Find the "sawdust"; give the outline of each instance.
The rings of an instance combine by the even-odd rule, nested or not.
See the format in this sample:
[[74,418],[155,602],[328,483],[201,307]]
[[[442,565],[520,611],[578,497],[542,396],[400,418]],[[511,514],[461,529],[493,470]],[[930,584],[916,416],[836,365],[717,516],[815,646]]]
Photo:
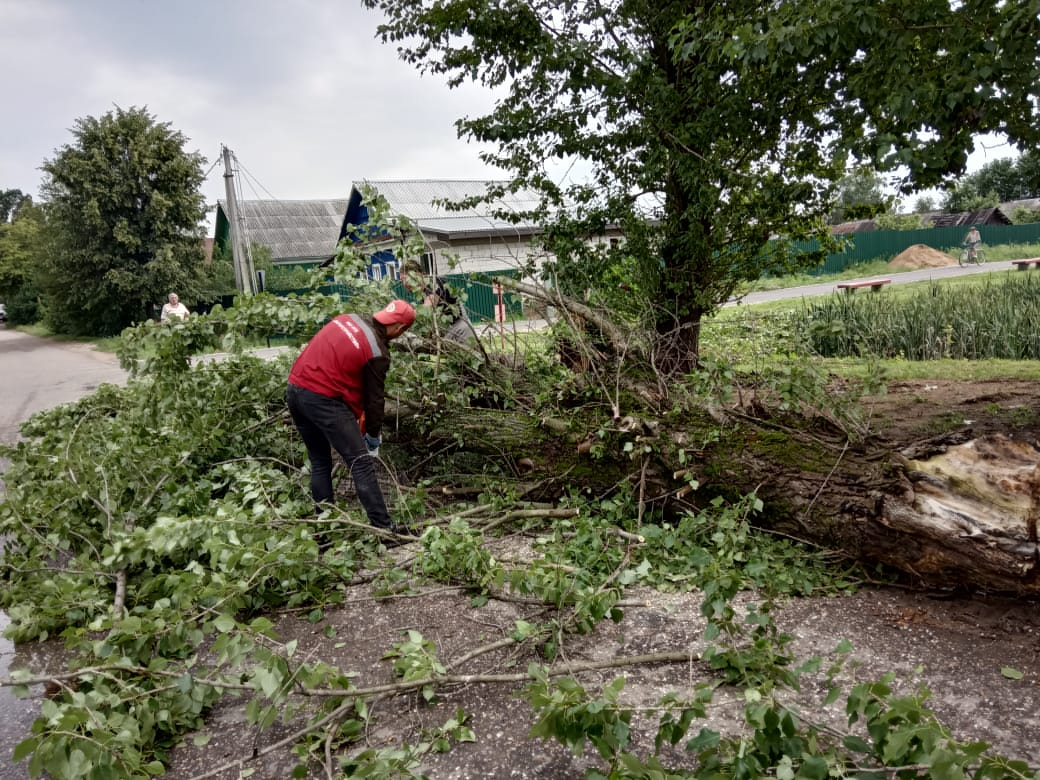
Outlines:
[[895,269],[909,269],[932,268],[950,266],[958,264],[956,258],[938,250],[922,244],[917,244],[909,247],[897,255],[890,261],[889,266]]

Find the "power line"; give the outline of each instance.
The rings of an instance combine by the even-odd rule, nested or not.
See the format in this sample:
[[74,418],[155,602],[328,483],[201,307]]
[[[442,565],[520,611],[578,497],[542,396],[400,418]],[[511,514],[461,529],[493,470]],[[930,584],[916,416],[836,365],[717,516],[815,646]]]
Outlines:
[[[245,168],[234,154],[233,155],[237,167],[251,180],[251,190],[252,188],[252,182],[255,182],[271,200],[280,201],[282,200],[276,197],[265,187],[259,181],[252,173]],[[255,188],[253,191],[256,194]]]

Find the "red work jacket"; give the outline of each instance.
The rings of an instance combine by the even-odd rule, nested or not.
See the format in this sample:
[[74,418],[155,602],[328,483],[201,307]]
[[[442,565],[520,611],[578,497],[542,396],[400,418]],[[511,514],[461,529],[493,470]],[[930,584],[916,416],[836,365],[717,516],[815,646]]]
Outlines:
[[358,419],[364,414],[366,432],[379,437],[384,413],[385,381],[390,362],[385,326],[355,314],[345,314],[336,317],[324,326],[303,349],[291,369],[288,380],[291,384],[331,398],[340,398],[347,404]]

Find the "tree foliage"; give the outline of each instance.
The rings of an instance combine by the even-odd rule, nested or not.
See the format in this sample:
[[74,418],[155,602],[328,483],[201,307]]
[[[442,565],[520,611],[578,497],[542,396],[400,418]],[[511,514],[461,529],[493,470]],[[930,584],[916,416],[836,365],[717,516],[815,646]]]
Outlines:
[[1001,159],[988,163],[977,171],[962,178],[946,195],[944,202],[945,211],[957,212],[995,206],[1005,202],[1040,197],[1040,155],[1030,150],[1016,159]]
[[860,168],[846,175],[838,182],[835,207],[830,218],[831,225],[851,220],[868,219],[890,211],[893,205],[892,200],[885,192],[883,179],[874,171],[864,168]]
[[910,214],[903,214],[887,212],[876,216],[875,222],[879,230],[917,230],[923,227],[920,215],[916,213]]
[[201,225],[205,206],[200,190],[205,158],[185,150],[186,138],[141,108],[116,109],[99,118],[89,117],[77,120],[73,132],[75,143],[62,147],[52,159],[45,162],[42,191],[48,202],[47,230],[52,245],[40,277],[50,323],[59,332],[108,336],[150,315],[152,305],[175,289],[188,301],[194,296],[199,268],[204,260]]
[[[904,166],[909,170],[908,188],[931,186],[962,170],[976,133],[1000,130],[1022,145],[1037,138],[1035,93],[1039,0],[1023,3],[985,2],[960,5],[886,0],[790,0],[767,4],[744,0],[713,0],[693,5],[675,0],[636,0],[574,3],[551,0],[363,0],[384,13],[383,40],[397,44],[402,58],[428,72],[445,75],[452,87],[471,80],[494,89],[500,97],[491,114],[458,120],[459,133],[494,147],[485,160],[514,174],[515,184],[539,188],[544,197],[542,216],[554,220],[546,238],[561,262],[556,270],[563,285],[594,287],[607,269],[623,267],[632,279],[626,288],[654,306],[657,330],[673,333],[680,366],[697,354],[699,320],[728,298],[740,280],[818,262],[817,254],[795,255],[774,237],[827,239],[822,223],[832,204],[832,183],[844,175],[847,162],[855,157],[881,170]],[[624,246],[591,251],[581,239],[609,224],[620,225],[628,234]],[[587,174],[581,182],[564,186],[553,178],[553,165],[572,161]]]
[[20,210],[25,207],[32,205],[32,196],[23,193],[20,189],[9,189],[5,190],[0,190],[0,223],[4,223],[12,221],[18,216]]
[[0,220],[0,298],[9,299],[17,297],[22,290],[31,283],[34,277],[34,270],[41,256],[41,238],[40,233],[43,222],[43,214],[41,208],[32,204],[31,199],[21,200],[13,212],[12,222]]

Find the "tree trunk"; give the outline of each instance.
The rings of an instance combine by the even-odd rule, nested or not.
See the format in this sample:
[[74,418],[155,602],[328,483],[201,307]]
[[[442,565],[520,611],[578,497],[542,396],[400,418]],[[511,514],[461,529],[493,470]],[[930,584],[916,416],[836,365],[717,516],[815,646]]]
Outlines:
[[[704,502],[717,495],[732,497],[755,491],[766,505],[759,524],[799,539],[835,550],[863,563],[882,563],[933,586],[977,588],[1015,594],[1040,595],[1040,573],[1037,529],[1040,512],[1040,453],[1030,445],[999,435],[961,441],[964,436],[943,436],[902,452],[889,450],[879,443],[849,445],[843,436],[792,431],[751,420],[728,430],[725,439],[704,452],[702,461],[692,470],[669,460],[677,442],[698,440],[696,430],[675,430],[652,421],[618,420],[610,433],[618,446],[609,453],[592,456],[590,444],[602,441],[593,432],[587,437],[568,433],[565,423],[501,411],[475,409],[456,411],[439,427],[444,438],[416,435],[426,452],[451,445],[453,435],[462,433],[466,451],[478,456],[483,466],[493,462],[535,490],[540,501],[559,497],[568,486],[580,485],[599,495],[624,479],[658,481],[643,495],[671,497],[671,509],[689,508],[688,500]],[[653,441],[662,454],[656,463],[635,465],[623,448],[625,440]],[[690,475],[697,478],[702,487],[677,501]],[[673,471],[686,472],[681,480],[672,477]]]
[[962,436],[941,436],[927,447],[898,452],[880,446],[852,448],[832,443],[823,457],[819,443],[801,442],[813,456],[791,466],[788,457],[799,444],[791,440],[781,459],[776,448],[762,449],[751,444],[739,457],[739,468],[728,470],[713,481],[741,492],[755,489],[766,504],[764,524],[773,529],[842,552],[859,561],[883,563],[933,586],[964,587],[1019,594],[1040,594],[1040,548],[1037,543],[1037,517],[1040,512],[1040,452],[1028,445],[999,434],[961,441]]

